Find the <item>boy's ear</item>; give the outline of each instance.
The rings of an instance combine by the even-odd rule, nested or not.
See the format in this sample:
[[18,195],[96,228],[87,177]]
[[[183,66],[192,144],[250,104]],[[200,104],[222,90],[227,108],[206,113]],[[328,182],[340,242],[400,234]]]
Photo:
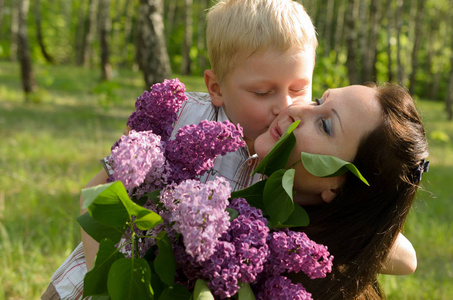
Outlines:
[[218,81],[217,77],[213,71],[211,70],[205,70],[204,74],[205,84],[212,101],[215,106],[219,107],[223,105],[223,99],[220,84]]

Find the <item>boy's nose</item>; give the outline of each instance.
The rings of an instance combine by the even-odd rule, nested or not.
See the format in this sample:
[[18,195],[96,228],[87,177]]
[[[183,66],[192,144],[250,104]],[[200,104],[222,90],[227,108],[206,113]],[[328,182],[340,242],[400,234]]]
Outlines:
[[293,103],[293,99],[288,94],[284,94],[286,95],[282,95],[279,99],[277,99],[273,107],[273,114],[276,115],[280,114],[283,110]]

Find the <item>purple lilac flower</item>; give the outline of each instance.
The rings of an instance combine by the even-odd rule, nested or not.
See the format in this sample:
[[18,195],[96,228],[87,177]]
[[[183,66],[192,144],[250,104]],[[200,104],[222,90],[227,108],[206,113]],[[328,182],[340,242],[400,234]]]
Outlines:
[[177,113],[183,102],[188,98],[185,94],[185,86],[178,79],[166,80],[162,83],[157,83],[152,86],[150,92],[146,91],[138,98],[135,104],[136,110],[131,115],[128,120],[127,125],[131,130],[142,131],[152,130],[155,134],[160,135],[163,141],[169,140],[173,128],[172,124],[177,119]]
[[228,229],[229,223],[229,215],[226,209],[230,192],[229,183],[223,178],[217,178],[213,181],[209,181],[203,184],[195,180],[187,180],[182,182],[178,185],[172,185],[161,193],[161,201],[168,211],[168,215],[160,215],[169,223],[174,223],[173,228],[182,235],[186,251],[190,255],[198,261],[205,261],[214,253],[215,247],[221,235]]
[[219,155],[224,155],[229,152],[233,152],[246,144],[242,139],[242,128],[238,125],[238,129],[229,121],[220,122],[203,120],[197,125],[186,125],[179,130],[174,140],[170,140],[166,146],[167,157],[172,171],[171,176],[171,180],[177,183],[187,179],[192,179],[199,175],[201,175],[212,167],[215,157]]
[[297,273],[302,271],[312,279],[325,277],[327,272],[331,272],[333,256],[327,251],[327,247],[316,243],[308,238],[306,233],[291,231],[287,228],[283,230],[274,232],[269,237],[269,243],[270,253],[268,262],[266,264],[266,273],[270,275],[278,275],[287,272],[293,272]]
[[230,207],[238,211],[239,216],[233,220],[227,232],[222,235],[221,240],[216,247],[216,252],[212,255],[208,261],[203,262],[202,274],[208,279],[208,285],[213,293],[215,295],[222,299],[230,297],[239,291],[239,283],[252,283],[263,270],[264,264],[269,254],[268,244],[266,244],[269,231],[267,225],[267,221],[263,216],[260,210],[250,206],[244,198],[232,199]]
[[109,158],[109,162],[113,169],[113,174],[110,178],[110,181],[121,180],[128,191],[130,193],[145,181],[152,182],[153,186],[161,186],[167,176],[166,173],[166,162],[160,137],[150,131],[137,132],[131,130],[128,135],[123,135],[117,147],[112,150]]
[[305,290],[301,283],[293,284],[291,280],[285,277],[280,275],[276,275],[268,278],[261,284],[257,287],[258,293],[256,293],[256,300],[272,300],[276,299],[283,300],[311,300],[312,298],[310,293]]

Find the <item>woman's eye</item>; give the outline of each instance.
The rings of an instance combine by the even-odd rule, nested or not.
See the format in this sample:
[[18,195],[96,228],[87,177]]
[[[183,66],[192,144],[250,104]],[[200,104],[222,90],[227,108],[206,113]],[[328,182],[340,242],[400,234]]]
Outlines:
[[317,105],[321,105],[325,102],[324,101],[321,97],[321,99],[315,98],[315,100],[313,101],[315,101]]
[[329,119],[321,119],[322,128],[330,137],[332,129],[331,123],[331,120]]

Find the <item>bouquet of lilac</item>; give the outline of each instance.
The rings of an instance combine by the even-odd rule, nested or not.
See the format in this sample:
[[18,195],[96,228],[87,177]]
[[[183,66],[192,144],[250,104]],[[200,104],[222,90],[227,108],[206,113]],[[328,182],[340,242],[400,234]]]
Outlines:
[[[136,100],[136,109],[126,122],[130,130],[112,147],[109,163],[113,170],[107,184],[83,190],[84,206],[89,212],[79,217],[79,222],[85,231],[101,244],[93,269],[86,274],[84,282],[84,296],[108,296],[112,299],[225,299],[233,297],[240,299],[311,299],[311,294],[299,283],[294,283],[284,274],[304,272],[311,278],[322,278],[331,271],[333,258],[324,246],[311,241],[304,233],[288,229],[308,224],[308,217],[303,209],[292,202],[292,181],[287,179],[294,175],[293,169],[285,170],[288,153],[294,143],[293,127],[288,130],[257,170],[269,177],[253,186],[231,194],[229,183],[221,177],[205,183],[200,182],[199,177],[211,168],[215,158],[244,146],[241,127],[228,122],[203,121],[198,124],[182,127],[172,139],[171,137],[178,110],[186,98],[183,84],[175,78],[153,86]],[[346,163],[339,168],[349,168]]]

